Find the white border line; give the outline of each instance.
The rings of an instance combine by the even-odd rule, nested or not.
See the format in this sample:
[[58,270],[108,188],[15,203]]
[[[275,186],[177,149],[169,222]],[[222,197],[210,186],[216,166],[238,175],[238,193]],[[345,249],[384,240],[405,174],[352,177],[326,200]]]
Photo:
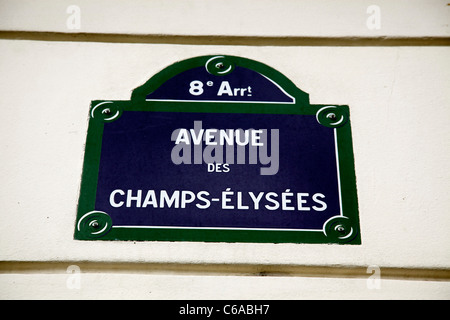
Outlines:
[[229,101],[209,100],[184,100],[164,99],[147,99],[144,101],[148,101],[173,102],[207,102],[212,103],[210,102],[217,103],[240,103],[261,104],[295,104],[295,100],[294,98],[294,102],[284,102],[264,101]]
[[335,147],[336,163],[337,172],[338,186],[339,199],[340,209],[340,216],[343,216],[342,197],[341,188],[340,174],[339,157],[338,149],[337,134],[337,128],[334,128]]
[[270,81],[282,91],[286,96],[290,97],[293,101],[292,103],[295,104],[296,100],[295,97],[294,97],[289,94],[277,83],[271,79],[264,75],[260,73],[257,73],[261,75]]
[[[225,227],[191,227],[169,226],[112,226],[112,228],[129,228],[152,229],[185,229],[208,230],[249,230],[272,231],[300,231],[323,232],[326,234],[323,228],[321,229],[290,229],[268,228],[247,228]],[[343,216],[341,186],[339,166],[339,158],[337,136],[337,128],[334,128],[334,138],[335,146],[336,164],[338,184],[338,190],[339,198],[340,212],[338,216]],[[324,224],[330,220],[336,217],[336,215],[329,218]]]
[[207,229],[214,230],[250,230],[273,231],[310,231],[323,232],[323,230],[321,229],[288,229],[266,228],[249,228],[227,227],[193,227],[171,226],[114,226],[111,228],[128,228],[151,229],[188,229],[209,230]]

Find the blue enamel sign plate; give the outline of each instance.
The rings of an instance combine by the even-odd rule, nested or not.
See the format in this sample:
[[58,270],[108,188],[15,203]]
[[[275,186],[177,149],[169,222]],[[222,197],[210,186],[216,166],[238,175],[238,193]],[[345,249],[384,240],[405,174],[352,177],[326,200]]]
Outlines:
[[130,101],[92,101],[78,213],[75,229],[75,238],[82,240],[220,241],[225,242],[273,242],[361,244],[349,114],[348,106],[326,105],[310,105],[308,96],[281,74],[267,66],[252,60],[228,56],[205,56],[182,61],[163,70],[134,92]]

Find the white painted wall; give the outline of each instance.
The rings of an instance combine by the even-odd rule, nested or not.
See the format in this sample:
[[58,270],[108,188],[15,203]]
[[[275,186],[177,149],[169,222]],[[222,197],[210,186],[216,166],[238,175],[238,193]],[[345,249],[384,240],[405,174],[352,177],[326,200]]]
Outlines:
[[[450,33],[449,27],[450,11],[446,0],[347,0],[343,1],[325,0],[281,0],[277,1],[265,0],[233,0],[221,1],[199,0],[128,0],[124,2],[120,0],[0,0],[0,30],[20,30],[66,32],[116,33],[137,34],[193,35],[272,36],[284,37],[288,36],[325,37],[369,37],[378,36],[401,37],[448,37]],[[67,8],[74,5],[81,9],[81,28],[77,30],[67,29]],[[372,6],[378,7],[382,22],[381,29],[371,29],[367,27],[369,17],[377,11]]]
[[279,300],[342,299],[439,299],[448,298],[450,287],[449,282],[382,280],[379,289],[368,289],[366,279],[287,277],[226,276],[197,276],[105,273],[99,274],[93,273],[81,274],[80,288],[68,289],[67,282],[70,277],[66,274],[38,274],[0,275],[0,299],[34,299],[38,298],[59,299],[143,299],[184,300],[189,299],[216,300],[242,300],[251,299],[270,300],[275,299]]
[[[448,124],[450,117],[450,50],[449,46],[405,47],[268,46],[262,47],[238,46],[60,42],[17,40],[0,40],[0,107],[2,111],[0,130],[0,261],[20,261],[68,262],[68,266],[77,261],[112,262],[211,264],[264,264],[347,267],[376,265],[380,267],[450,269],[450,201],[448,195],[450,188],[450,128]],[[268,64],[287,76],[301,89],[309,93],[312,104],[345,104],[350,105],[362,236],[362,246],[286,244],[260,244],[74,241],[73,237],[90,101],[96,99],[128,100],[132,90],[175,61],[206,54],[228,54],[246,57]],[[125,7],[118,2],[106,7],[104,1],[77,1],[82,11],[81,32],[195,35],[231,35],[341,37],[371,36],[428,37],[448,37],[449,8],[444,1],[376,2],[381,7],[383,27],[374,33],[365,26],[368,2],[304,1],[229,1],[225,2],[197,1],[159,1],[146,2],[134,0]],[[65,286],[68,274],[10,273],[0,274],[0,298],[81,298],[220,298],[219,293],[212,288],[226,286],[223,297],[228,298],[398,298],[450,298],[449,282],[389,280],[376,292],[367,288],[366,279],[335,278],[187,276],[168,274],[141,274],[138,278],[130,271],[83,274],[82,290],[68,290]],[[0,2],[0,30],[75,32],[65,28],[67,1],[4,1]],[[95,288],[88,283],[93,278],[103,284]],[[246,11],[232,9],[232,3]],[[118,285],[128,289],[117,292]],[[270,16],[274,23],[266,23]]]

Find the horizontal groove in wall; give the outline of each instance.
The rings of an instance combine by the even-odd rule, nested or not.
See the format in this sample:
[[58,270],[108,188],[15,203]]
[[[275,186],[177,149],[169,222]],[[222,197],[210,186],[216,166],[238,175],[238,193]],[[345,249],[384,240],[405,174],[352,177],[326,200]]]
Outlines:
[[[186,264],[164,263],[137,263],[115,262],[77,262],[73,261],[61,262],[31,262],[9,261],[0,263],[0,274],[50,274],[67,273],[68,267],[74,265],[80,268],[81,273],[102,273],[135,274],[176,275],[221,276],[259,276],[300,277],[347,278],[368,278],[374,273],[374,269],[366,267],[340,266],[312,266],[290,265],[261,265],[239,264]],[[450,281],[450,269],[403,268],[379,267],[379,274],[382,279],[432,281]]]
[[17,40],[48,41],[73,42],[121,43],[160,44],[199,45],[218,45],[241,46],[450,46],[450,37],[434,37],[418,38],[396,37],[353,37],[341,38],[327,37],[263,37],[241,36],[194,36],[172,35],[147,35],[125,34],[87,33],[40,32],[26,31],[0,31],[0,39]]

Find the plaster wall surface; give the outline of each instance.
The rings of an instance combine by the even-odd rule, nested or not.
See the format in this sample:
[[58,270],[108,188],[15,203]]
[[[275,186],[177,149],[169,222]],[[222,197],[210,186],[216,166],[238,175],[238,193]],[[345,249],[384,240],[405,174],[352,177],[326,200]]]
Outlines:
[[[0,269],[0,298],[221,298],[444,298],[449,299],[450,239],[449,197],[450,183],[450,126],[450,49],[448,45],[360,45],[345,46],[327,45],[242,45],[211,43],[175,44],[165,40],[164,35],[195,36],[304,37],[319,38],[378,37],[448,38],[449,9],[444,1],[378,2],[384,20],[380,30],[369,30],[366,25],[368,1],[340,6],[334,1],[280,1],[219,1],[214,4],[203,1],[146,2],[135,0],[126,6],[118,2],[106,7],[104,1],[78,1],[82,19],[81,30],[67,30],[68,1],[0,1],[0,107],[2,112],[0,131],[0,263],[7,266]],[[344,104],[350,106],[362,240],[359,246],[332,245],[175,242],[77,241],[73,238],[90,104],[95,99],[128,100],[133,90],[161,70],[177,61],[208,54],[229,54],[260,61],[281,72],[309,95],[312,104]],[[135,272],[139,264],[198,265],[232,265],[308,267],[324,266],[341,270],[377,266],[382,270],[393,269],[406,270],[414,278],[414,270],[436,270],[446,275],[439,281],[432,277],[425,281],[418,276],[413,280],[400,276],[382,280],[381,290],[369,290],[367,283],[371,273],[336,277],[296,275],[264,277],[223,273],[187,275],[177,271]],[[48,273],[34,269],[20,270],[20,264],[29,262],[56,263],[67,267],[83,262],[131,264],[121,269],[81,270],[83,286],[78,290],[69,290],[66,281],[70,275],[62,268]],[[156,35],[161,43],[107,43],[98,34]],[[90,41],[45,41],[32,39],[45,32],[97,34]],[[29,39],[20,39],[24,31],[30,32]],[[95,287],[89,283],[94,279],[102,285]],[[223,296],[213,290],[223,286]],[[253,13],[244,19],[243,11]],[[270,17],[276,23],[266,24]]]

